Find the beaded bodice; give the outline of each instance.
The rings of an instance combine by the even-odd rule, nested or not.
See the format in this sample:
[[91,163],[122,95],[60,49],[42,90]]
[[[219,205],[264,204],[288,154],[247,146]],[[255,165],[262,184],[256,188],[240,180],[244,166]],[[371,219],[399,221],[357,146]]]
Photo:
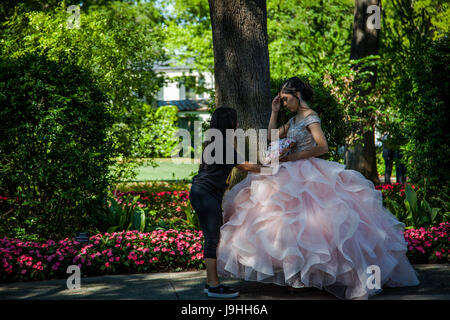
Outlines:
[[290,126],[286,136],[287,138],[296,139],[296,145],[291,149],[290,153],[292,153],[310,149],[317,145],[311,133],[308,131],[307,126],[312,123],[316,122],[321,123],[320,119],[316,114],[311,114],[306,117],[302,119],[297,123],[294,123],[295,117],[291,118],[289,121]]

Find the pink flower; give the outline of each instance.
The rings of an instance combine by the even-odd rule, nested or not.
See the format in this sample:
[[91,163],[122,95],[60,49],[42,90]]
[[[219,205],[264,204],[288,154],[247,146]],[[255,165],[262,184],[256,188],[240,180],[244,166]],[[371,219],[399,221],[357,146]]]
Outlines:
[[110,263],[108,262],[106,262],[105,265],[108,269],[110,267]]
[[136,256],[135,252],[131,252],[128,256],[129,261],[130,260],[134,260],[135,261],[137,260],[137,256]]

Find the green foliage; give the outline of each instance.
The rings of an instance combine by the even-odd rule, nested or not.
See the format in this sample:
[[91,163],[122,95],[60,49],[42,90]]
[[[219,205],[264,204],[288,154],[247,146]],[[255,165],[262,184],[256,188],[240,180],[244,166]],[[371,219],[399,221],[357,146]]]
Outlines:
[[[294,0],[281,1],[271,0],[267,2],[267,23],[270,58],[271,77],[275,82],[288,76],[315,72],[320,74],[328,64],[340,64],[348,61],[350,48],[354,5],[353,0],[343,0],[322,1],[310,0],[306,1]],[[169,41],[167,45],[170,55],[175,56],[183,63],[188,62],[201,72],[214,72],[214,59],[212,43],[212,32],[208,1],[204,0],[173,0],[166,3],[167,31]]]
[[134,155],[141,157],[150,157],[154,158],[158,157],[162,158],[171,156],[171,152],[178,143],[178,139],[174,135],[178,129],[177,125],[177,118],[178,108],[175,106],[161,106],[155,110],[151,109],[144,120],[146,124],[142,126],[141,137],[139,140],[139,153]]
[[413,190],[409,184],[406,184],[404,191],[405,197],[401,199],[395,199],[395,197],[386,197],[385,200],[386,205],[390,212],[396,216],[398,220],[404,223],[408,229],[433,226],[443,222],[449,221],[450,217],[450,213],[448,210],[448,200],[444,207],[432,207],[428,201],[423,197],[419,197],[417,193]]
[[187,200],[187,205],[183,207],[183,210],[186,216],[186,220],[187,224],[193,227],[195,231],[196,230],[200,230],[200,222],[197,213],[193,210],[189,200]]
[[272,0],[267,2],[268,29],[271,78],[283,78],[288,76],[313,72],[322,73],[330,65],[337,65],[345,63],[349,60],[354,6],[354,0],[334,0],[328,1],[306,0],[290,0],[280,1]]
[[189,190],[190,185],[191,184],[185,181],[180,180],[178,181],[169,182],[161,181],[154,181],[140,182],[124,183],[118,184],[116,190],[122,192],[128,192],[132,191],[136,192],[145,191],[150,193],[154,193],[168,191]]
[[[132,125],[125,122],[115,122],[113,129],[114,135],[117,139],[118,143],[118,150],[124,157],[143,158],[170,157],[170,152],[177,145],[177,140],[174,135],[178,128],[176,124],[178,119],[177,115],[178,109],[176,106],[163,106],[155,109],[150,105],[144,104],[140,104],[140,116]],[[133,161],[127,163],[133,170],[139,165]],[[138,138],[134,133],[137,128],[141,128]],[[123,177],[131,178],[131,175],[123,175]],[[154,167],[156,164],[152,162],[151,163]],[[132,148],[129,146],[135,146]],[[118,170],[121,170],[119,166]]]
[[450,30],[450,4],[445,0],[391,0],[383,3],[383,24],[382,29],[386,27],[385,37],[392,39],[401,40],[403,45],[407,47],[419,42],[424,39],[435,40],[445,36]]
[[449,185],[450,179],[449,167],[450,149],[448,145],[447,122],[448,117],[447,108],[450,79],[450,72],[449,68],[450,60],[450,42],[447,36],[437,41],[419,44],[413,50],[406,71],[399,84],[397,97],[400,102],[399,109],[405,121],[406,136],[410,139],[404,149],[408,174],[412,182],[421,182],[426,178],[427,187],[433,188],[437,191],[444,187]]
[[7,55],[18,56],[28,52],[39,52],[47,48],[51,58],[55,59],[60,51],[70,51],[75,53],[73,61],[77,64],[90,69],[116,107],[115,112],[134,104],[138,96],[145,97],[150,101],[159,89],[162,81],[152,70],[152,62],[164,58],[164,52],[161,48],[164,34],[160,32],[158,23],[163,21],[157,10],[149,4],[132,4],[113,1],[112,5],[95,7],[85,13],[81,8],[80,17],[80,28],[68,28],[67,22],[70,15],[64,7],[55,7],[51,12],[18,12],[9,18],[5,24],[9,32],[0,41]]
[[[124,199],[125,203],[121,205],[120,203],[116,201],[113,197],[109,197],[109,203],[104,215],[104,216],[99,219],[103,219],[101,224],[101,231],[111,233],[116,231],[120,231],[137,230],[141,232],[144,232],[146,225],[146,216],[144,210],[139,207],[137,201],[140,196],[136,196],[131,199]],[[102,230],[102,229],[106,228],[106,230]]]
[[166,20],[165,20],[167,36],[168,41],[167,46],[168,51],[171,56],[176,56],[180,63],[193,65],[197,71],[214,73],[214,59],[212,39],[212,30],[210,16],[209,5],[207,0],[172,0],[163,3]]
[[[57,61],[60,52],[70,52],[73,63],[90,71],[101,90],[106,94],[111,105],[111,111],[114,118],[113,136],[116,140],[117,151],[124,159],[142,154],[142,132],[148,124],[145,120],[148,113],[147,107],[140,101],[144,100],[151,104],[164,81],[163,77],[152,70],[155,61],[164,61],[166,57],[163,47],[165,34],[162,30],[163,18],[152,2],[134,3],[115,1],[86,2],[86,7],[83,0],[80,12],[80,28],[70,28],[67,23],[71,14],[67,12],[67,3],[62,2],[57,6],[50,5],[43,10],[38,6],[31,6],[27,4],[16,6],[13,14],[6,18],[2,26],[5,31],[0,39],[3,55],[7,57],[17,57],[30,53],[46,51],[50,59]],[[115,176],[118,181],[124,177],[132,176],[137,165],[129,161],[123,161]]]
[[[141,189],[137,187],[132,189],[133,191],[122,192],[116,189],[113,193],[116,205],[112,204],[109,208],[106,213],[99,213],[98,226],[99,230],[105,231],[112,227],[118,226],[114,231],[127,230],[133,230],[141,225],[129,225],[135,215],[136,209],[139,217],[142,211],[145,215],[145,230],[150,231],[160,229],[172,229],[183,230],[192,229],[199,230],[199,220],[189,201],[189,185],[182,183],[165,183],[161,182],[151,186],[147,182],[143,191],[135,191]],[[130,218],[122,218],[127,223],[119,223],[122,215]],[[122,186],[121,189],[129,189]]]
[[[380,56],[369,56],[358,60],[352,60],[347,64],[329,68],[325,73],[324,80],[325,86],[328,88],[342,110],[344,114],[344,120],[351,128],[351,134],[346,139],[347,145],[353,145],[357,143],[363,144],[362,136],[365,131],[369,130],[373,130],[377,122],[377,118],[381,115],[386,112],[385,105],[380,97],[382,92],[379,86],[373,86],[373,79],[374,71],[380,63]],[[370,91],[369,96],[360,93],[363,91]],[[355,127],[354,124],[361,124]]]
[[382,81],[384,101],[390,116],[383,119],[384,124],[378,127],[381,132],[389,132],[396,148],[400,148],[405,155],[402,160],[407,169],[407,174],[411,182],[428,186],[429,193],[435,196],[445,191],[443,187],[448,186],[448,172],[444,168],[448,167],[448,145],[445,139],[446,113],[445,109],[446,93],[448,89],[448,34],[450,26],[448,1],[434,0],[393,0],[383,4],[382,31],[380,35],[380,55],[384,58],[378,69],[378,78]]
[[105,202],[108,186],[111,182],[108,169],[114,155],[114,147],[112,138],[108,133],[112,125],[112,118],[106,96],[102,92],[94,83],[92,75],[72,63],[73,56],[60,53],[56,62],[42,55],[28,54],[16,58],[0,59],[0,136],[9,138],[0,141],[0,193],[8,198],[8,207],[2,213],[0,234],[14,236],[11,232],[23,230],[28,234],[41,237],[66,236],[77,231],[90,231],[93,221],[92,212],[99,211]]

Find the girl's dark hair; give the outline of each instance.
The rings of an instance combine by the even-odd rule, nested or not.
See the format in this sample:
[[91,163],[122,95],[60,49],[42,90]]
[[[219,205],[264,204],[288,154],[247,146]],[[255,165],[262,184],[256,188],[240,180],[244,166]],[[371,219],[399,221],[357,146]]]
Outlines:
[[225,139],[226,133],[226,129],[231,129],[235,130],[237,126],[237,113],[235,109],[227,107],[218,107],[212,115],[210,123],[210,128],[218,129],[222,134]]
[[313,97],[314,93],[313,89],[312,88],[308,83],[304,82],[297,77],[292,77],[285,81],[281,86],[279,92],[290,94],[294,95],[296,92],[300,92],[301,96],[302,99],[307,102],[311,101]]
[[[237,113],[235,109],[228,107],[218,107],[214,112],[211,117],[210,125],[210,129],[216,129],[220,131],[224,140],[223,146],[225,151],[223,152],[224,158],[223,160],[225,164],[225,157],[226,145],[225,141],[226,135],[226,130],[231,129],[236,130],[237,126]],[[203,145],[203,151],[204,151],[207,145],[214,141],[214,136],[211,140],[205,141]],[[202,153],[202,161],[199,168],[208,165],[203,162],[203,152]]]

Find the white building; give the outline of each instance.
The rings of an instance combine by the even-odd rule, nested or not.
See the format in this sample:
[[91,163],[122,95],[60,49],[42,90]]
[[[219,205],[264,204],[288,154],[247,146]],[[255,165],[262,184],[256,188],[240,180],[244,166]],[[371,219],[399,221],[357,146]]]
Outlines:
[[208,112],[208,104],[211,96],[206,92],[196,94],[195,87],[203,87],[209,89],[214,89],[214,80],[212,74],[208,74],[200,73],[188,66],[170,66],[170,61],[168,66],[163,66],[159,65],[153,68],[156,73],[163,73],[167,81],[164,87],[158,92],[156,106],[157,107],[168,105],[174,105],[178,107],[179,127],[193,131],[194,127],[193,120],[197,119],[203,121],[209,121],[210,115]]

